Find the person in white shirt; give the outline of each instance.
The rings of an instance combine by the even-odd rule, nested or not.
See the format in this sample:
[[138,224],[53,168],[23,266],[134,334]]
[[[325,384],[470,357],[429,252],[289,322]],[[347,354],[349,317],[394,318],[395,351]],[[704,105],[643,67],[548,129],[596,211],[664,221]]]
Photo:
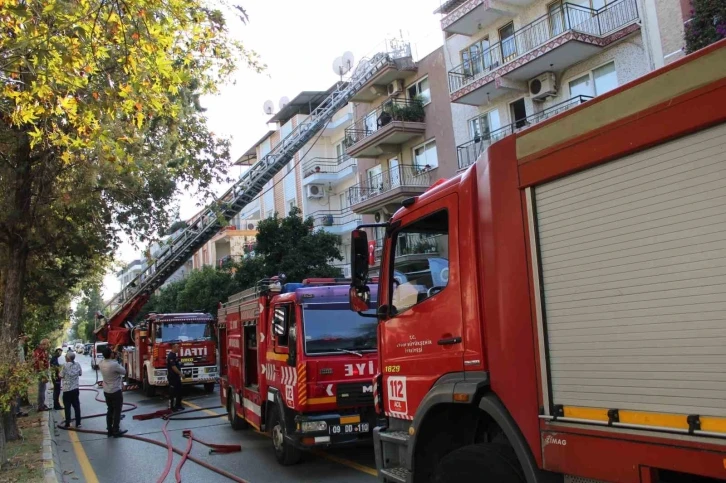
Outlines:
[[63,396],[63,402],[65,413],[65,419],[64,428],[70,427],[71,411],[71,407],[73,408],[76,422],[76,428],[81,428],[81,415],[79,393],[79,378],[82,374],[82,369],[79,363],[75,362],[75,352],[68,352],[65,357],[66,363],[61,369],[60,374],[62,384]]

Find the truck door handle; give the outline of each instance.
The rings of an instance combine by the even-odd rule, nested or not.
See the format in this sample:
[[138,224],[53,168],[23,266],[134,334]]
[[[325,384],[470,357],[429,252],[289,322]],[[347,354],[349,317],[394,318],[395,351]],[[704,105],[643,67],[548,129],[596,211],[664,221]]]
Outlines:
[[457,344],[462,342],[462,338],[459,336],[455,337],[443,338],[439,340],[438,341],[438,345],[452,345]]

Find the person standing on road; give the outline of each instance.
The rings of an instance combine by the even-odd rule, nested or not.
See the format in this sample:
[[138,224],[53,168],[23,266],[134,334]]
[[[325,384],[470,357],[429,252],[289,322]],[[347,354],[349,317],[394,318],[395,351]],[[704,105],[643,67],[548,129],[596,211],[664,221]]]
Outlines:
[[169,389],[170,409],[173,411],[180,411],[184,409],[182,405],[182,378],[181,365],[178,356],[179,349],[180,347],[178,343],[175,343],[167,356],[167,378],[169,385]]
[[81,416],[79,394],[79,378],[82,374],[82,369],[80,364],[75,361],[75,353],[70,352],[65,355],[66,362],[60,372],[60,377],[62,378],[63,392],[63,401],[65,409],[65,420],[64,427],[68,428],[70,425],[71,407],[73,407],[76,423],[76,428],[81,428]]
[[49,378],[49,359],[48,350],[50,343],[48,339],[42,339],[38,347],[34,350],[33,357],[35,370],[38,376],[38,384],[37,407],[37,411],[45,411],[50,409],[45,405],[47,386]]
[[128,431],[119,429],[123,402],[123,378],[126,374],[126,370],[113,358],[114,354],[110,347],[107,344],[103,349],[103,355],[104,359],[98,364],[102,375],[104,396],[107,404],[107,413],[106,417],[107,425],[107,436],[120,437]]
[[61,385],[61,378],[60,374],[61,370],[61,366],[59,360],[62,354],[62,348],[56,348],[50,362],[52,382],[53,382],[53,410],[62,410],[63,408],[60,403]]

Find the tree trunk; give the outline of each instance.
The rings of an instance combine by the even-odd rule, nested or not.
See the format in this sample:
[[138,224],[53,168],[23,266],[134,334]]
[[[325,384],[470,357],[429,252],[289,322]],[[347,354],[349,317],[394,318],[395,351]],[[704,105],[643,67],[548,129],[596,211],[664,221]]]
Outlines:
[[0,418],[0,471],[7,461],[7,454],[3,418]]
[[20,438],[20,432],[17,425],[17,421],[15,412],[16,411],[12,410],[2,414],[3,435],[5,441],[14,441]]
[[[7,181],[12,194],[11,212],[7,216],[6,227],[8,239],[5,245],[7,262],[3,271],[4,289],[0,327],[0,352],[10,356],[1,362],[17,361],[17,351],[18,337],[22,329],[23,298],[29,249],[28,239],[31,232],[32,216],[32,195],[33,177],[29,139],[25,132],[16,132],[16,148],[14,154],[15,167],[12,178]],[[13,410],[10,415],[2,414],[3,440],[8,436],[16,439],[18,434],[17,422]]]

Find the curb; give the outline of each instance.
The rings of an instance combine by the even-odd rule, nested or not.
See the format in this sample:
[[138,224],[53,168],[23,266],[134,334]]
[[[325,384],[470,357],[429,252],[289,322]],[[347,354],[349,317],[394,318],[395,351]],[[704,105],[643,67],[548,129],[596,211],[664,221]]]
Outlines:
[[41,416],[43,437],[42,444],[42,458],[44,477],[44,483],[59,483],[57,472],[59,468],[56,464],[52,445],[53,445],[51,430],[52,419],[50,416],[50,411],[43,411]]

